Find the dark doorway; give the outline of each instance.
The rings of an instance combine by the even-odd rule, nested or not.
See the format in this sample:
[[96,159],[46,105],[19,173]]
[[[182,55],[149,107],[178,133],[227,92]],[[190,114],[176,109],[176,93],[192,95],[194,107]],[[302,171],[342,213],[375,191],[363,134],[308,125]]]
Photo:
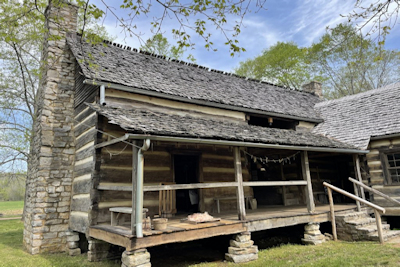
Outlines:
[[[195,155],[174,155],[174,161],[175,183],[178,184],[185,184],[198,183],[198,167],[199,157]],[[176,205],[178,213],[199,212],[199,189],[183,189],[181,190],[177,190],[176,195]]]

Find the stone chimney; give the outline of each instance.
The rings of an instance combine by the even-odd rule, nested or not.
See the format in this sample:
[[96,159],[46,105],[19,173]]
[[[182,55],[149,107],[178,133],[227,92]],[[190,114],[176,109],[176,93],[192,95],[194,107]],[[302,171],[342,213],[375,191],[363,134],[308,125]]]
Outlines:
[[49,0],[49,4],[45,12],[47,32],[44,42],[42,57],[43,64],[42,75],[39,86],[36,113],[36,118],[33,124],[33,138],[31,142],[31,156],[28,163],[28,175],[26,185],[23,244],[29,253],[34,254],[45,252],[67,251],[67,235],[71,235],[68,231],[68,226],[74,163],[75,143],[73,132],[75,68],[75,60],[66,43],[66,33],[71,32],[76,32],[77,26],[77,14],[78,8],[66,1],[58,0]]
[[312,93],[322,99],[323,98],[322,91],[322,83],[315,81],[311,81],[311,82],[302,86],[302,90],[306,92]]

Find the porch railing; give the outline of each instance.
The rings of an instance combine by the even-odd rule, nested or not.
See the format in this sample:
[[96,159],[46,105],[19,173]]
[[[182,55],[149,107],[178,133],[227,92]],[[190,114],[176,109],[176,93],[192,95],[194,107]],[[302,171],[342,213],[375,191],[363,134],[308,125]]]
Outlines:
[[384,243],[382,227],[381,216],[380,211],[383,215],[385,213],[385,209],[379,206],[361,198],[344,190],[343,190],[328,183],[324,182],[323,185],[327,188],[330,207],[330,215],[331,219],[332,229],[333,236],[335,241],[337,241],[337,234],[335,218],[334,210],[334,206],[332,194],[332,190],[333,190],[346,196],[354,200],[364,204],[374,209],[375,216],[380,243],[382,244]]
[[[398,201],[395,199],[381,192],[366,185],[365,184],[350,177],[349,176],[349,181],[351,181],[354,185],[355,194],[358,196],[358,190],[357,185],[366,190],[370,192],[380,196],[389,201],[397,205],[400,205],[400,201]],[[359,212],[360,210],[360,202],[357,201],[357,205]]]

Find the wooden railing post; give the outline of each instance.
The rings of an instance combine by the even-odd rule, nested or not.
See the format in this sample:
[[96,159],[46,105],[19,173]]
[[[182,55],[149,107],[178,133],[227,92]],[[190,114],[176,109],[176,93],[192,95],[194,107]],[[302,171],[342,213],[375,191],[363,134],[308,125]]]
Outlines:
[[377,227],[379,238],[380,243],[382,244],[384,243],[382,227],[381,216],[378,210],[374,209],[375,216]]
[[234,164],[235,176],[235,180],[237,183],[237,198],[238,216],[239,220],[245,220],[246,217],[245,202],[244,196],[243,181],[242,171],[240,150],[239,147],[234,147]]
[[303,180],[307,181],[307,185],[305,189],[306,196],[307,208],[309,213],[313,213],[315,210],[315,205],[313,195],[312,184],[309,166],[308,152],[306,151],[302,151],[301,154],[301,166],[302,170]]
[[138,143],[135,139],[132,143],[132,205],[131,224],[131,229],[132,235],[136,235],[136,209],[135,211],[136,203],[136,194],[137,174],[137,157],[138,149],[137,145]]
[[[360,163],[359,156],[357,155],[353,155],[353,159],[354,163],[355,173],[358,180],[358,181],[362,183],[362,179],[360,167]],[[361,198],[365,200],[365,193],[363,188],[360,188],[361,196]]]
[[330,216],[332,228],[332,232],[334,240],[335,241],[337,241],[337,234],[335,218],[334,210],[334,206],[332,194],[332,190],[328,187],[327,189],[328,191],[328,195],[330,207]]
[[[359,194],[357,185],[353,183],[354,188],[354,192],[357,197],[359,197]],[[361,212],[361,207],[360,202],[356,200],[356,203],[358,212]]]

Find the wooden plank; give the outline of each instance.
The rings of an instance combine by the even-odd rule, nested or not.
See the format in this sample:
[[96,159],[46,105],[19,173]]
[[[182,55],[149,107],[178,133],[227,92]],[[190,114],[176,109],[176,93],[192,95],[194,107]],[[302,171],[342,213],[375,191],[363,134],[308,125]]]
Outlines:
[[243,186],[292,186],[299,185],[306,186],[308,185],[307,181],[299,180],[297,181],[261,181],[257,182],[253,181],[249,182],[243,182]]
[[310,213],[312,213],[315,211],[315,207],[313,195],[312,185],[310,173],[308,157],[308,152],[306,151],[302,151],[301,154],[301,166],[303,178],[307,183],[306,190],[305,188],[306,196],[307,208]]
[[[131,246],[131,237],[129,237],[122,235],[122,233],[115,232],[111,232],[96,228],[90,226],[89,231],[89,236],[97,239],[105,241],[112,244],[127,248]],[[117,227],[113,227],[116,231]]]
[[235,176],[235,180],[237,183],[237,199],[238,215],[238,219],[241,220],[245,220],[246,218],[245,202],[243,184],[242,168],[241,164],[242,164],[241,160],[240,149],[239,147],[234,147],[234,164]]
[[154,235],[147,237],[135,239],[132,239],[130,246],[126,249],[130,251],[143,248],[151,247],[163,244],[192,241],[216,236],[236,234],[236,233],[245,232],[246,228],[241,222],[236,224],[226,225],[221,226],[204,228],[191,230],[192,231],[175,232],[167,234],[158,235]]
[[166,185],[152,186],[144,186],[143,192],[154,191],[169,190],[190,189],[210,188],[229,187],[235,187],[239,184],[236,182],[224,182],[222,183],[203,183],[183,184]]

